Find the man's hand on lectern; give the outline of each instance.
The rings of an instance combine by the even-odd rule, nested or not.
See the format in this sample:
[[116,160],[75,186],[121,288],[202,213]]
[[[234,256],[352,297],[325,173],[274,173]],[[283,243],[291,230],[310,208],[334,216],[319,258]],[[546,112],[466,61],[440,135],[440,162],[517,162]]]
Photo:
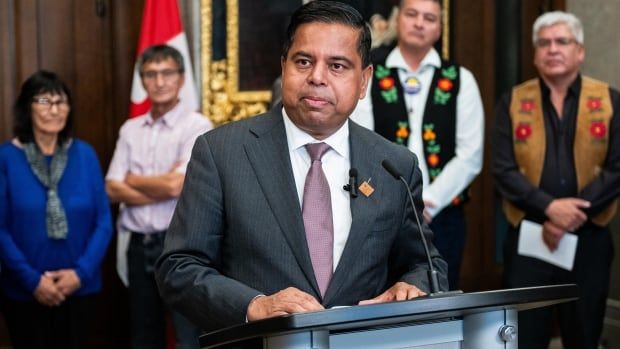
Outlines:
[[324,310],[324,308],[313,296],[298,289],[293,287],[289,287],[274,294],[269,296],[260,296],[253,299],[248,306],[247,315],[248,321],[254,321],[266,318],[296,313]]
[[396,301],[407,300],[415,298],[426,295],[426,293],[417,288],[417,287],[404,282],[397,282],[397,283],[380,295],[372,299],[360,301],[359,305],[373,304],[380,303]]

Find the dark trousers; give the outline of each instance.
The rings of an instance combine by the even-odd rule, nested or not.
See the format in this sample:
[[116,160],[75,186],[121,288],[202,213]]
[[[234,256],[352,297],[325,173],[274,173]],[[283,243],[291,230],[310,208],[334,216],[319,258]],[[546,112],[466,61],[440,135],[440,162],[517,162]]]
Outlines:
[[1,301],[2,314],[5,318],[13,349],[37,349],[41,348],[58,349],[76,349],[89,347],[87,341],[90,328],[89,321],[93,316],[94,303],[93,296],[70,296],[61,305],[54,307],[45,306],[35,301],[16,301],[3,297]]
[[[164,233],[147,235],[133,232],[127,253],[130,303],[131,323],[131,341],[133,349],[166,349],[166,327],[165,316],[167,308],[160,296],[154,277],[154,270],[155,262],[163,250]],[[201,332],[184,317],[176,312],[172,312],[172,319],[175,330],[177,349],[199,349],[198,338]]]
[[434,234],[433,241],[434,244],[448,265],[448,276],[449,286],[451,290],[455,290],[459,288],[459,284],[460,270],[465,242],[465,236],[466,230],[463,205],[457,206],[449,206],[445,208],[433,218],[430,227]]
[[559,322],[564,349],[593,349],[597,348],[602,329],[609,284],[611,262],[614,254],[611,235],[608,229],[588,225],[577,232],[579,238],[573,270],[569,271],[552,265],[534,258],[517,255],[519,231],[510,227],[504,246],[505,265],[504,276],[505,286],[509,288],[571,283],[576,283],[579,287],[579,300],[555,306],[519,312],[518,317],[519,349],[547,349],[550,342],[553,312],[556,311]]

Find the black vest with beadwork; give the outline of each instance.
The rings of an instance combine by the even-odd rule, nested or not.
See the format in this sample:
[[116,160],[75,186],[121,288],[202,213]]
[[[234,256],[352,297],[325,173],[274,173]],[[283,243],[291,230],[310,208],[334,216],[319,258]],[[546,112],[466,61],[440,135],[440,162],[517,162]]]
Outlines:
[[[460,86],[459,66],[451,62],[442,60],[441,68],[435,70],[429,91],[424,112],[422,126],[422,134],[413,136],[422,137],[424,157],[427,166],[430,183],[435,180],[447,162],[455,156],[456,138],[456,117],[457,97]],[[374,64],[374,71],[371,92],[374,119],[375,131],[389,140],[407,147],[410,134],[409,119],[404,97],[404,89],[400,80],[397,68],[386,68],[384,61]],[[466,191],[454,199],[453,204],[458,205],[466,199]]]

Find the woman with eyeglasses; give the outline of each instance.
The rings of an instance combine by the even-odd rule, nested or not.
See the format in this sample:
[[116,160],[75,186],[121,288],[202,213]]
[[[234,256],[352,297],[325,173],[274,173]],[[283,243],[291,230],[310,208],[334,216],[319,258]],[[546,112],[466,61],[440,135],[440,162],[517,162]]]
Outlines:
[[93,297],[101,288],[100,266],[112,234],[110,209],[98,160],[93,148],[83,141],[72,137],[72,108],[70,91],[55,73],[39,70],[24,82],[14,108],[14,138],[0,145],[0,302],[14,348],[81,348],[89,346],[84,342],[87,335],[86,320],[92,316]]

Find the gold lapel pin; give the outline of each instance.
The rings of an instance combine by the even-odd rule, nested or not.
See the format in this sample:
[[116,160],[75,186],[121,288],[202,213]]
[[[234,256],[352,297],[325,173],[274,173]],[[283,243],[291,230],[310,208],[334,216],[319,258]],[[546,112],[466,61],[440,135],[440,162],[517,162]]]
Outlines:
[[362,182],[360,186],[358,187],[359,191],[367,197],[368,197],[373,193],[375,189],[370,185],[371,179],[370,177],[367,181]]

